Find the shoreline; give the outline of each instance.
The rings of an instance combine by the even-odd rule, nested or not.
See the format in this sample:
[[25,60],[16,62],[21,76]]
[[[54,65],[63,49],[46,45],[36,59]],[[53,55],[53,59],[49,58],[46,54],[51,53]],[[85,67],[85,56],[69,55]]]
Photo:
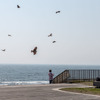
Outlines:
[[49,84],[49,81],[3,81],[5,82],[0,82],[0,86],[7,86],[8,84],[8,86],[21,85],[29,85],[42,84]]
[[[20,84],[20,85],[0,85],[0,88],[7,88],[7,87],[45,87],[46,86],[46,87],[49,87],[50,86],[50,87],[59,87],[59,89],[68,85],[70,87],[70,86],[72,87],[73,86],[73,87],[76,87],[77,86],[77,87],[80,87],[81,86],[81,87],[92,87],[92,86],[84,85],[84,84],[80,84],[80,83],[73,83],[73,84],[70,84],[70,83],[58,83],[58,84],[22,84],[22,85]],[[78,86],[77,85],[78,85]],[[60,87],[59,86],[60,86]]]

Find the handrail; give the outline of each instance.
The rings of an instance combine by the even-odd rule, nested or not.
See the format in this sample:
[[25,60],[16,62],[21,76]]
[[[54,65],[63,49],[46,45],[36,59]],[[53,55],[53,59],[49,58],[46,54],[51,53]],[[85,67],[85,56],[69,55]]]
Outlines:
[[53,79],[53,83],[62,83],[67,81],[67,77],[68,79],[70,77],[69,70],[64,70],[63,72],[58,75]]
[[68,70],[65,70],[54,78],[53,81],[53,83],[64,83],[75,82],[88,81],[95,81],[97,77],[100,77],[100,69],[72,69]]

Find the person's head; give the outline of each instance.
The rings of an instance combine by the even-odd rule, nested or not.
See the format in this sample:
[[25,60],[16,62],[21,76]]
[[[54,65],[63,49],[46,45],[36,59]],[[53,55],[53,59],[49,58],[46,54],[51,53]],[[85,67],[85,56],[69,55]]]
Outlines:
[[49,70],[49,72],[52,72],[52,70]]
[[34,48],[37,49],[37,47]]

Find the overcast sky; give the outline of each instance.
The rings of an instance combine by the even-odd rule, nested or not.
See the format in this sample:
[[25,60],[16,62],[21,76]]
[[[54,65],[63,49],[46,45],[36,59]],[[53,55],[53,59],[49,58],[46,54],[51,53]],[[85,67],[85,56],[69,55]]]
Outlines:
[[[100,0],[1,0],[0,2],[0,63],[7,64],[83,64],[100,65]],[[32,55],[31,50],[36,46],[38,47],[36,55]],[[52,37],[48,37],[48,36],[51,32],[53,35]],[[62,12],[57,14],[55,12],[59,10]],[[1,51],[1,49],[6,49],[6,51],[5,52]],[[20,5],[20,9],[17,8],[17,5]],[[8,34],[12,34],[12,37],[9,37]],[[52,43],[55,39],[56,43]]]

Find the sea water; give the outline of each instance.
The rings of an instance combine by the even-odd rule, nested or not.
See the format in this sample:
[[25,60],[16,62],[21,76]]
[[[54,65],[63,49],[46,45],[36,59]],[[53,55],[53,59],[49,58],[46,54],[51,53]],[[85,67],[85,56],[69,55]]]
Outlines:
[[48,72],[50,68],[52,71],[53,74],[54,72],[54,77],[61,73],[62,72],[67,69],[100,69],[100,65],[37,65],[39,64],[35,65],[25,64],[26,65],[22,64],[0,64],[0,85],[24,85],[39,84],[47,84],[49,83],[48,78]]

